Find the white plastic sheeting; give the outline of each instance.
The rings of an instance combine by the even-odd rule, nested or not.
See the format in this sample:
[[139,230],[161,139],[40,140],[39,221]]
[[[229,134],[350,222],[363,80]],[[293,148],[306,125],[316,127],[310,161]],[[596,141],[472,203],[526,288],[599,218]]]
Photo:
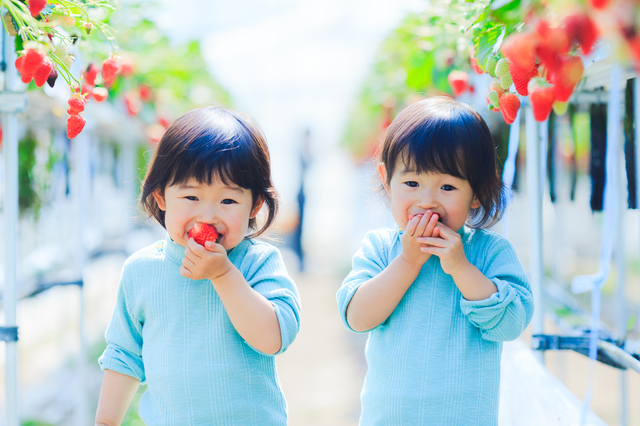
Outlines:
[[[579,425],[583,403],[557,378],[536,359],[531,349],[526,346],[520,339],[510,342],[505,342],[503,348],[501,372],[501,384],[499,426],[568,426]],[[590,426],[606,426],[605,422],[589,410],[583,424]]]

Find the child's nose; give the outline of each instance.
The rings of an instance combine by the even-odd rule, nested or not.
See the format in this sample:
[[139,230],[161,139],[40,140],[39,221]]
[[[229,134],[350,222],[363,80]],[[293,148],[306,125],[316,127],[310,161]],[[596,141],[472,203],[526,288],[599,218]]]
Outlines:
[[419,208],[427,210],[429,209],[433,209],[437,208],[439,204],[437,198],[433,192],[429,191],[424,191],[421,195],[417,204]]
[[208,205],[203,205],[200,214],[200,219],[202,222],[212,224],[216,220],[217,216],[217,210],[215,206],[210,204]]

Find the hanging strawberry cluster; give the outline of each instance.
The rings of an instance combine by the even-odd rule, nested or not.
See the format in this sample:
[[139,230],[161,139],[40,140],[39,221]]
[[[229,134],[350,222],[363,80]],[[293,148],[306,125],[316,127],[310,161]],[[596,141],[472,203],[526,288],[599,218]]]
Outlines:
[[[110,0],[99,0],[88,3],[78,0],[27,0],[26,4],[18,0],[0,0],[7,11],[4,17],[5,27],[10,34],[16,36],[16,51],[19,55],[14,63],[23,83],[28,84],[33,81],[38,88],[47,83],[53,88],[60,75],[71,89],[72,93],[69,103],[67,127],[67,134],[70,139],[76,136],[84,129],[85,121],[81,114],[84,110],[84,104],[91,95],[98,102],[107,98],[108,94],[107,87],[112,84],[119,72],[117,56],[112,55],[103,64],[101,78],[95,66],[86,70],[83,74],[84,80],[83,84],[72,74],[71,68],[76,56],[70,54],[69,50],[92,49],[89,43],[78,42],[81,37],[88,36],[95,29],[110,43],[112,52],[117,46],[112,45],[114,38],[112,29],[105,23],[97,19],[92,19],[94,12],[100,9],[108,12],[114,9]],[[96,79],[101,80],[105,87],[98,87]]]
[[583,74],[584,68],[580,54],[585,55],[590,54],[599,35],[595,24],[586,13],[568,15],[562,22],[551,22],[545,19],[538,19],[532,24],[533,30],[526,30],[512,35],[505,39],[499,55],[488,57],[485,66],[485,71],[495,78],[487,94],[487,101],[491,110],[500,111],[508,124],[512,123],[520,106],[514,93],[509,91],[512,85],[520,96],[529,96],[534,118],[538,121],[545,121],[553,108],[557,114],[562,114],[566,111],[567,103]]

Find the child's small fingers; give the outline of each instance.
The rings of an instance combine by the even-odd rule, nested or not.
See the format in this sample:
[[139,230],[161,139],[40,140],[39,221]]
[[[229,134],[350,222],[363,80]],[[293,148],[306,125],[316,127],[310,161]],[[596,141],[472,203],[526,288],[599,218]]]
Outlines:
[[433,230],[432,235],[432,237],[440,237],[440,228],[436,226]]
[[434,230],[438,222],[438,215],[434,213],[435,214],[432,214],[430,218],[424,233],[423,232],[423,236],[432,236]]
[[193,275],[191,271],[183,265],[180,268],[180,272],[182,276],[189,278]]
[[425,214],[421,215],[420,219],[416,228],[416,230],[415,235],[419,236],[423,235],[431,217],[432,216],[430,211],[427,211]]

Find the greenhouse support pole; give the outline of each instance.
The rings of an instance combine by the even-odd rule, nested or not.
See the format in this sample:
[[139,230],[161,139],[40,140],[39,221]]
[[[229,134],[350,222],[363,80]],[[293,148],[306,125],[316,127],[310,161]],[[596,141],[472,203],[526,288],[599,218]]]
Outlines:
[[[542,205],[540,172],[541,168],[540,153],[540,142],[538,133],[539,127],[534,118],[532,108],[528,106],[525,109],[526,148],[526,172],[529,220],[530,253],[529,274],[535,306],[532,322],[532,335],[544,334],[544,306],[542,286],[544,274],[542,252]],[[535,357],[544,365],[544,351],[534,351]]]
[[[74,176],[75,183],[74,192],[74,198],[76,205],[76,213],[78,217],[76,229],[76,257],[75,266],[76,274],[82,281],[87,260],[86,246],[85,242],[88,218],[90,217],[91,189],[91,179],[92,149],[90,132],[86,131],[72,140]],[[89,411],[89,407],[87,383],[87,347],[85,327],[85,297],[84,284],[79,289],[79,330],[80,345],[78,357],[78,387],[76,417],[77,426],[87,425],[92,422]]]
[[[618,197],[618,208],[616,220],[619,225],[616,228],[616,232],[614,252],[614,256],[616,268],[617,284],[615,296],[616,307],[615,330],[617,335],[621,337],[624,336],[626,327],[626,303],[625,299],[626,287],[626,256],[624,232],[622,224],[624,220],[624,213],[626,209],[626,199],[623,197]],[[620,426],[627,426],[628,422],[627,389],[627,380],[626,369],[619,370],[620,378]],[[616,176],[616,184],[621,192],[625,186],[625,180],[623,175],[625,168],[621,161],[619,161]],[[621,144],[611,144],[612,148],[619,150],[619,158],[624,158],[621,151]]]
[[[7,98],[16,95],[17,75],[14,63],[16,58],[13,38],[4,31],[3,38],[4,59],[6,63],[4,91],[2,95],[2,110],[3,144],[2,148],[5,174],[3,193],[4,240],[3,242],[4,272],[3,305],[4,313],[4,327],[13,327],[17,325],[16,313],[17,307],[17,240],[18,210],[18,123],[16,113],[21,108],[17,105],[8,105]],[[6,426],[18,426],[17,373],[17,342],[9,340],[6,344],[5,379],[6,407]],[[24,93],[14,98],[22,98],[24,103]]]

